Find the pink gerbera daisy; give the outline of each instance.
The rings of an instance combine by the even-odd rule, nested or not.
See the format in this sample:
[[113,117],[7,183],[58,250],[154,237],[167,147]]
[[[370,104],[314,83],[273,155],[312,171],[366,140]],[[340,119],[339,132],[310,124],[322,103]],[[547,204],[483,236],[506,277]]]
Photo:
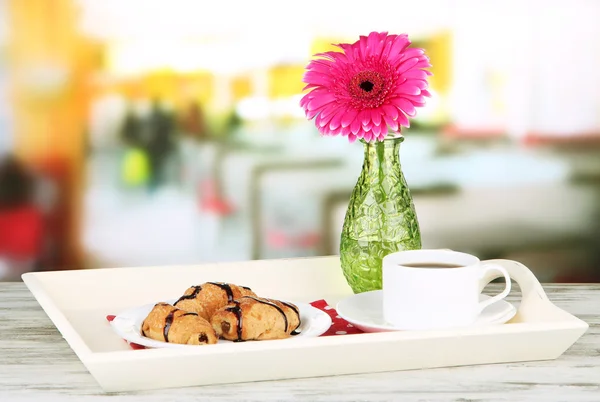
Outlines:
[[408,47],[411,43],[406,34],[396,35],[373,32],[367,37],[362,35],[354,44],[336,44],[343,52],[333,51],[317,54],[319,58],[310,61],[303,79],[309,92],[299,102],[309,120],[315,118],[315,124],[320,133],[327,135],[340,135],[347,136],[351,142],[361,138],[368,142],[375,140],[381,141],[391,132],[401,133],[401,126],[409,127],[409,118],[416,115],[416,107],[425,106],[425,97],[429,97],[427,78],[431,73],[424,69],[431,66],[423,49]]

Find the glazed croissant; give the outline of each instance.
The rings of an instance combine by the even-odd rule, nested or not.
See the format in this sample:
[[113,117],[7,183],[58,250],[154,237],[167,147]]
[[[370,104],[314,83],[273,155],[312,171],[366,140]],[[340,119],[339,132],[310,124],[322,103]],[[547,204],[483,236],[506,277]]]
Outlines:
[[284,339],[296,334],[301,322],[298,307],[292,304],[270,299],[261,298],[253,296],[244,296],[216,311],[210,320],[213,328],[218,336],[224,339],[234,341],[263,340]]
[[142,323],[141,331],[142,335],[155,340],[173,343],[194,345],[217,344],[218,338],[210,323],[196,313],[184,311],[166,303],[157,303]]
[[184,293],[174,304],[177,308],[190,312],[194,312],[208,321],[216,311],[221,308],[239,298],[245,296],[257,296],[250,288],[227,283],[213,282],[208,282],[201,285],[189,287]]

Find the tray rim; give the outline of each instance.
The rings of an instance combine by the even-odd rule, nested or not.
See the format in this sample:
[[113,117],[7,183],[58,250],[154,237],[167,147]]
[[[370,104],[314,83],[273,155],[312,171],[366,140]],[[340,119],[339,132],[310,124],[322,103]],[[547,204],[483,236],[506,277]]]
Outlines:
[[[52,275],[67,275],[74,271],[46,271],[22,274],[22,279],[34,297],[75,353],[85,365],[97,363],[109,363],[119,361],[131,361],[170,357],[189,356],[197,356],[266,350],[299,349],[309,347],[326,347],[334,345],[357,345],[375,342],[398,342],[417,339],[443,339],[447,338],[489,335],[501,335],[523,333],[532,333],[567,330],[579,330],[582,336],[589,327],[587,323],[553,304],[546,296],[538,281],[539,289],[535,286],[530,290],[539,297],[539,302],[549,305],[564,313],[565,318],[557,321],[512,323],[508,325],[431,331],[420,331],[367,333],[343,336],[334,336],[299,339],[294,342],[250,342],[235,345],[235,352],[230,345],[213,345],[195,350],[163,349],[124,350],[93,352],[46,290],[40,277]],[[339,258],[335,256],[310,258],[288,258],[276,260],[282,262],[300,260],[307,262],[314,259]],[[251,263],[250,265],[272,260],[255,260],[233,264]],[[115,272],[124,268],[102,268]],[[201,268],[204,264],[184,265]],[[83,274],[88,270],[78,270],[77,275]],[[141,269],[149,267],[133,267],[132,269]],[[524,297],[526,292],[522,289]]]

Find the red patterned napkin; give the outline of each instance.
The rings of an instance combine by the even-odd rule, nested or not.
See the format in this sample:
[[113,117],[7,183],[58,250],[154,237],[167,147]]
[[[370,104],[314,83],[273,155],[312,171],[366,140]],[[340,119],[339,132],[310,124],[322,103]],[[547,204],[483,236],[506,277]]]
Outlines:
[[309,303],[314,307],[323,311],[329,315],[332,320],[332,324],[329,330],[320,336],[344,335],[353,334],[359,334],[363,332],[339,316],[336,310],[327,304],[326,300],[320,300]]
[[[330,306],[328,304],[325,300],[318,300],[310,303],[312,306],[327,313],[332,318],[332,324],[329,330],[320,336],[334,336],[356,334],[364,333],[363,332],[339,316],[336,310]],[[130,343],[131,349],[145,349],[145,347],[134,343]],[[115,315],[107,315],[106,318],[110,323],[115,317]]]

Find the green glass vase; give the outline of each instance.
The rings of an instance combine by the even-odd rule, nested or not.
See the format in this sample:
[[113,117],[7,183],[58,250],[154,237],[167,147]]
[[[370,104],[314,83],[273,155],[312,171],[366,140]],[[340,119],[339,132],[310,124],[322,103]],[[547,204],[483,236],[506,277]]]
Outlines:
[[342,229],[340,247],[340,261],[345,278],[355,293],[382,289],[382,258],[386,255],[397,251],[421,249],[421,239],[418,221],[412,198],[401,168],[399,150],[404,137],[398,136],[389,138],[383,141],[370,143],[364,142],[364,160],[361,174],[351,196]]

